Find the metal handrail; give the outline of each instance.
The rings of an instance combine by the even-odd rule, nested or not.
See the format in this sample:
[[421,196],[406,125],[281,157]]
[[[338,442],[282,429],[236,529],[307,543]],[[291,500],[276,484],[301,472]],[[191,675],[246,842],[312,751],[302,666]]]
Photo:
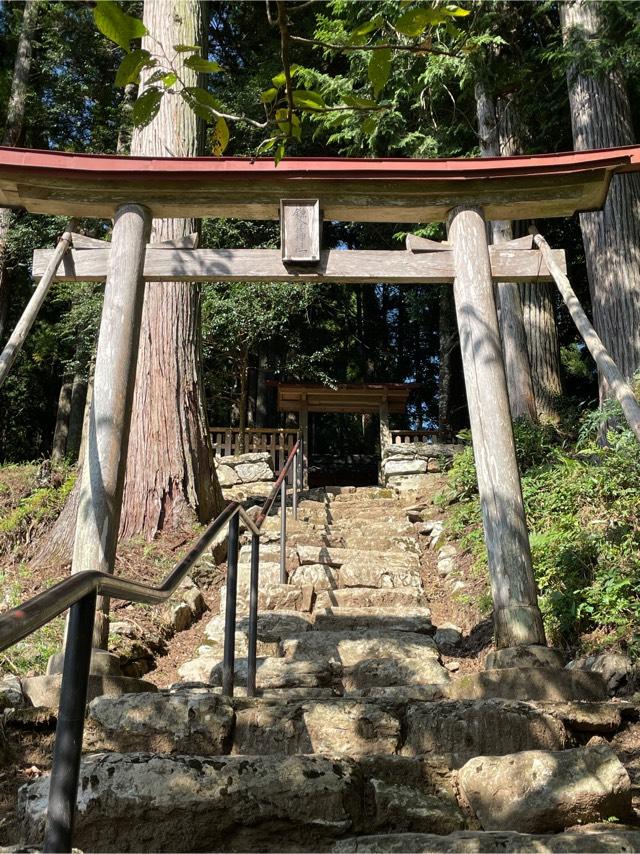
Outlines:
[[[158,604],[168,600],[186,575],[226,523],[229,527],[225,640],[223,664],[223,693],[232,696],[234,680],[235,631],[239,532],[240,518],[245,523],[252,536],[248,671],[247,695],[255,696],[260,531],[279,493],[281,497],[281,537],[286,536],[286,481],[289,470],[293,467],[293,508],[296,515],[301,442],[299,438],[255,519],[236,501],[229,502],[188,553],[157,587],[96,571],[78,572],[0,616],[0,651],[8,648],[70,608],[51,776],[44,846],[45,852],[70,852],[79,776],[91,659],[91,646],[97,594],[101,594],[138,603]],[[287,569],[282,562],[281,579]],[[280,551],[283,558],[286,553],[284,546]]]

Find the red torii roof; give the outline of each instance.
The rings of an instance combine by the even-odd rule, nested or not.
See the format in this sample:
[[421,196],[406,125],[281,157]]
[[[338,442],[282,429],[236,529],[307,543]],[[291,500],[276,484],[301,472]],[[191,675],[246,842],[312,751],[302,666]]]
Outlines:
[[640,170],[640,145],[612,149],[499,158],[409,159],[285,158],[277,167],[270,158],[153,158],[81,154],[0,147],[0,205],[51,214],[111,217],[119,204],[132,201],[147,205],[155,216],[233,216],[248,219],[278,219],[280,198],[320,198],[325,218],[364,221],[420,222],[444,220],[449,209],[460,204],[482,205],[488,218],[527,218],[570,215],[578,211],[598,209],[603,205],[612,174]]

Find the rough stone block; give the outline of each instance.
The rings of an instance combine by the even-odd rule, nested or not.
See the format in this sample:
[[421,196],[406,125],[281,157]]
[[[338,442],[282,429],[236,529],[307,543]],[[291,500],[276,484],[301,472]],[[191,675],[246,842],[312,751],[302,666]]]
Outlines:
[[462,794],[484,828],[488,830],[512,830],[531,833],[560,831],[570,826],[606,820],[610,818],[625,819],[631,815],[631,784],[626,770],[607,744],[556,752],[544,751],[526,751],[499,757],[484,756],[471,759],[459,772],[458,780]]
[[349,666],[371,659],[394,659],[403,660],[421,658],[425,656],[438,658],[438,650],[434,641],[429,635],[404,632],[381,632],[374,630],[367,631],[314,631],[297,638],[284,639],[281,643],[281,651],[284,658],[298,659],[318,658],[329,661],[333,661]]
[[369,782],[372,790],[375,811],[374,826],[387,829],[445,834],[462,829],[465,825],[464,818],[457,805],[452,799],[423,792],[417,787],[374,779]]
[[388,476],[408,475],[421,474],[427,472],[427,460],[423,459],[418,459],[407,457],[388,457],[383,462],[382,466],[384,473]]
[[237,711],[233,740],[233,753],[253,755],[311,753],[341,753],[353,756],[371,753],[395,753],[400,739],[400,719],[389,711],[372,702],[349,700],[336,700],[268,705],[260,703]]
[[[125,694],[154,691],[158,690],[155,685],[140,679],[120,676],[102,676],[90,675],[89,680],[87,701],[91,700],[98,696],[117,697]],[[47,676],[31,677],[22,680],[22,686],[24,695],[31,704],[36,707],[58,708],[62,678],[61,674]]]
[[315,606],[317,612],[331,607],[345,608],[363,608],[408,607],[423,606],[427,604],[427,600],[423,590],[418,587],[390,588],[355,587],[320,592],[316,595]]
[[459,767],[473,757],[480,755],[500,755],[531,749],[562,750],[566,745],[566,731],[561,721],[551,715],[526,703],[497,700],[475,701],[443,701],[427,703],[411,703],[407,710],[407,732],[403,755],[435,754],[450,755],[454,767]]
[[138,750],[168,753],[186,752],[207,755],[219,755],[227,752],[234,719],[234,713],[230,700],[195,689],[178,693],[167,691],[126,695],[116,699],[99,697],[90,702],[85,733],[85,749],[124,752]]
[[538,854],[586,854],[608,852],[615,854],[640,851],[640,832],[600,828],[591,830],[566,832],[556,835],[544,834],[540,835],[524,834],[514,832],[468,831],[456,832],[446,836],[422,833],[399,833],[352,837],[338,841],[332,850],[336,854],[424,854],[428,852],[440,852],[446,854],[522,854],[529,851]]
[[342,565],[338,572],[339,587],[370,587],[381,588],[414,587],[421,588],[422,582],[418,569],[408,563],[406,567],[390,566],[384,563],[362,563],[354,561]]
[[448,696],[452,699],[470,699],[497,698],[519,700],[560,701],[579,700],[605,700],[607,695],[605,683],[600,674],[577,671],[559,670],[537,667],[539,668],[510,668],[489,670],[482,672],[470,673],[457,677],[448,689]]
[[374,630],[380,632],[398,631],[425,634],[433,634],[434,628],[431,622],[431,612],[429,608],[416,606],[410,607],[387,606],[378,608],[373,607],[353,608],[330,608],[320,611],[316,609],[314,613],[314,629],[324,631],[333,631]]
[[425,656],[418,659],[409,659],[405,661],[399,661],[395,659],[370,659],[351,666],[344,666],[342,677],[343,689],[348,692],[379,687],[387,687],[409,685],[423,686],[428,685],[436,685],[449,682],[450,676],[447,670],[440,665],[436,657],[432,656]]
[[557,669],[564,667],[564,661],[561,651],[541,645],[527,645],[529,646],[510,647],[492,651],[486,656],[485,669],[498,669],[518,667],[551,667]]
[[[160,756],[137,754],[100,754],[84,758],[81,766],[74,840],[74,845],[84,851],[205,851],[326,850],[337,836],[343,836],[360,819],[361,793],[353,761],[319,756],[214,757]],[[48,799],[49,779],[43,776],[21,789],[19,810],[25,843],[37,843],[42,839]]]
[[295,568],[289,577],[289,583],[294,586],[301,587],[311,585],[315,591],[333,589],[338,586],[338,574],[336,569],[324,564],[309,564],[301,566]]

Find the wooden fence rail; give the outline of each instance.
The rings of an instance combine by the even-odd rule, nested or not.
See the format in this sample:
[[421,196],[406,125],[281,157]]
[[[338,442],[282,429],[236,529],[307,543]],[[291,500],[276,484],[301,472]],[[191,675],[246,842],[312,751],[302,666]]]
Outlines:
[[432,443],[450,443],[454,441],[454,437],[450,430],[390,430],[391,440],[391,444]]

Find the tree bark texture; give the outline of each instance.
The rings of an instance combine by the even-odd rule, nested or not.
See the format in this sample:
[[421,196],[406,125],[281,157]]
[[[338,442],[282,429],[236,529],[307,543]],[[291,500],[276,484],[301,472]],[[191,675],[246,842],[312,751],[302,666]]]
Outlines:
[[527,342],[538,417],[544,421],[558,421],[558,403],[562,393],[560,370],[560,350],[557,330],[554,285],[549,283],[524,284],[522,305],[524,321],[527,332]]
[[[520,290],[519,286],[512,282],[499,282],[497,286],[500,328],[511,414],[513,419],[524,418],[535,421],[537,417],[531,371],[528,354]],[[506,114],[500,122],[496,106],[484,83],[478,82],[475,88],[478,128],[482,156],[507,156],[517,153],[510,119]],[[514,237],[511,221],[491,221],[490,227],[492,244],[505,243]]]
[[[132,423],[120,535],[127,537],[141,533],[151,539],[159,529],[173,527],[196,517],[201,522],[207,521],[222,508],[223,501],[213,465],[213,455],[205,412],[200,357],[200,288],[195,283],[147,283],[145,293]],[[195,0],[146,0],[144,7],[144,23],[156,41],[146,37],[142,46],[156,53],[159,43],[168,56],[173,56],[187,85],[197,85],[197,75],[181,63],[186,54],[175,54],[173,46],[179,44],[203,44],[206,25],[206,5]],[[159,112],[149,125],[133,132],[131,155],[192,157],[201,153],[202,130],[196,117],[180,97],[169,94],[163,97]],[[151,242],[184,236],[195,230],[194,220],[167,219],[153,221]],[[141,93],[152,70],[142,74]]]
[[69,426],[66,447],[66,455],[72,463],[77,462],[81,443],[88,384],[86,379],[82,375],[77,373],[73,379],[70,407]]
[[[613,178],[603,211],[581,214],[580,218],[592,304],[594,327],[625,378],[631,379],[640,366],[640,266],[637,261],[640,254],[640,174],[630,174]],[[586,73],[573,65],[567,74],[574,143],[574,149],[580,150],[629,145],[635,142],[628,94],[621,70],[596,75]],[[597,40],[602,28],[602,11],[600,2],[571,1],[559,4],[564,41],[578,45]],[[600,401],[611,394],[606,381],[600,374]]]
[[[19,142],[23,130],[28,81],[32,57],[32,42],[37,20],[39,0],[26,0],[15,60],[6,120],[2,141],[3,146],[16,146]],[[10,209],[0,208],[0,342],[3,341],[9,304],[9,285],[6,273],[6,244],[11,221]]]
[[439,313],[439,347],[440,351],[438,389],[438,420],[440,428],[445,431],[449,428],[454,434],[468,425],[468,420],[458,332],[456,322],[453,288],[446,284],[440,288]]
[[56,462],[61,461],[65,456],[67,445],[71,407],[73,383],[71,377],[64,377],[60,392],[58,402],[56,422],[53,438],[52,446],[51,459]]
[[454,292],[470,418],[494,610],[495,644],[499,648],[546,643],[541,614],[539,610],[512,426],[483,214],[480,209],[459,207],[451,211],[449,221],[456,273]]

